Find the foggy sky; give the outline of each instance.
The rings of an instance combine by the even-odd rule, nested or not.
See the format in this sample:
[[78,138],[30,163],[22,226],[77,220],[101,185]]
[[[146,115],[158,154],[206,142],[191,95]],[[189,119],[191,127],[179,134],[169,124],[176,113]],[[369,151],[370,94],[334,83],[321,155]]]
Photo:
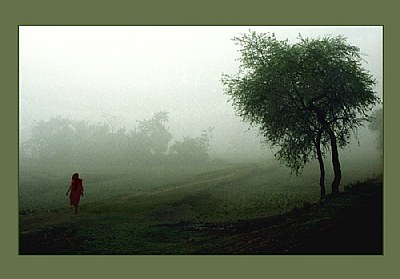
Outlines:
[[210,126],[214,127],[214,143],[222,148],[241,148],[236,142],[243,140],[243,148],[258,148],[259,141],[255,131],[247,131],[248,126],[235,116],[232,104],[227,102],[228,96],[224,95],[221,80],[222,73],[236,74],[238,69],[238,48],[231,39],[241,33],[247,33],[249,29],[259,32],[274,32],[278,39],[289,39],[293,44],[300,33],[302,37],[320,37],[326,35],[342,35],[348,38],[348,42],[360,47],[366,61],[365,66],[378,81],[377,93],[382,98],[382,44],[383,28],[370,26],[362,27],[303,27],[293,26],[277,27],[227,26],[223,27],[167,26],[162,27],[114,26],[110,27],[100,26],[85,27],[79,26],[20,26],[19,31],[19,101],[20,139],[24,140],[34,122],[58,116],[76,120],[86,120],[92,123],[105,122],[104,114],[116,116],[119,121],[118,127],[130,129],[136,124],[136,120],[149,119],[156,112],[164,110],[169,112],[169,129],[176,140],[186,135],[195,136],[202,130]]

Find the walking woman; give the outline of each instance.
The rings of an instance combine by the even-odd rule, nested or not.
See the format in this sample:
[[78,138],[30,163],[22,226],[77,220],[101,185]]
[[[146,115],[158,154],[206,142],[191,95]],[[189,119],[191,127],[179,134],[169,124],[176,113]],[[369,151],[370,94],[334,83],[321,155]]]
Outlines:
[[83,196],[83,190],[84,192],[82,181],[83,180],[79,178],[79,174],[78,173],[74,173],[72,177],[71,185],[68,190],[66,194],[67,196],[70,191],[70,195],[69,197],[70,201],[70,205],[75,207],[75,214],[79,213],[78,212],[78,206],[80,199],[81,196]]

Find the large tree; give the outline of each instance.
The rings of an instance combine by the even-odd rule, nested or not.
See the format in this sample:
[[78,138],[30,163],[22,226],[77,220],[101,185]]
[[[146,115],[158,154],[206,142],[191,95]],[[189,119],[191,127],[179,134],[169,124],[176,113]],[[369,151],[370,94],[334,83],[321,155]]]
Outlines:
[[278,157],[293,169],[298,170],[313,157],[317,157],[320,164],[321,178],[321,196],[324,176],[323,150],[329,147],[332,155],[332,163],[335,175],[331,187],[333,196],[338,193],[341,176],[341,170],[338,149],[348,144],[352,135],[363,122],[369,120],[367,113],[379,100],[374,93],[375,80],[362,66],[362,58],[358,47],[350,45],[344,37],[326,37],[314,39],[299,38],[299,42],[290,45],[288,40],[280,41],[272,34],[249,32],[233,39],[240,46],[239,73],[233,76],[224,75],[222,80],[226,89],[225,93],[229,95],[238,114],[246,121],[259,127],[267,142],[274,146],[279,146]]

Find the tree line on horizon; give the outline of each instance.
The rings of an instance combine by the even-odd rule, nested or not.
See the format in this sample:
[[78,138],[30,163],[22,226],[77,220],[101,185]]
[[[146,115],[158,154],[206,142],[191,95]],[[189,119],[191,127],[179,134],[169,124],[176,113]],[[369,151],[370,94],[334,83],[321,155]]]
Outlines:
[[162,111],[153,114],[151,118],[138,121],[136,127],[130,130],[116,128],[112,121],[91,124],[87,121],[73,120],[59,116],[51,118],[47,121],[39,121],[32,127],[30,139],[20,145],[20,158],[34,161],[68,163],[80,162],[114,164],[132,164],[137,162],[155,164],[175,163],[180,164],[195,164],[204,163],[208,160],[210,143],[213,128],[201,131],[197,137],[186,136],[181,140],[172,141],[173,137],[166,126],[169,120],[168,112]]

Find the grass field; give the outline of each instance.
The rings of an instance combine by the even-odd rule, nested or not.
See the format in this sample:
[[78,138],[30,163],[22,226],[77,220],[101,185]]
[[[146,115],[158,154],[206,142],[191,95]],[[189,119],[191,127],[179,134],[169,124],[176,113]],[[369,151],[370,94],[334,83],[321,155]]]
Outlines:
[[[19,195],[21,253],[68,254],[188,254],[197,253],[199,248],[196,244],[200,241],[203,246],[210,241],[210,235],[198,230],[194,232],[178,231],[170,228],[179,224],[200,224],[233,222],[283,214],[309,203],[317,202],[319,198],[319,180],[318,165],[309,165],[301,176],[291,175],[289,170],[273,160],[264,162],[233,164],[222,163],[199,166],[137,166],[121,168],[81,168],[80,173],[84,181],[85,195],[81,200],[80,213],[74,216],[65,194],[73,169],[44,171],[42,167],[37,165],[28,166],[21,163]],[[381,163],[372,160],[353,165],[350,160],[342,163],[343,171],[342,186],[382,174]],[[327,189],[329,193],[329,182],[332,178],[332,173],[327,174]]]

